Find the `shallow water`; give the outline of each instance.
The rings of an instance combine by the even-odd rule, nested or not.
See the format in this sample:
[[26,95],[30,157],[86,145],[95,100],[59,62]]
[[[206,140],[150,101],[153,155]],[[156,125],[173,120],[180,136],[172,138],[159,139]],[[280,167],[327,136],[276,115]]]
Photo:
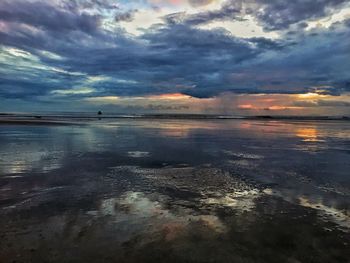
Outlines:
[[281,121],[241,120],[192,120],[123,119],[92,121],[75,125],[0,125],[0,262],[350,262],[350,123],[345,121]]

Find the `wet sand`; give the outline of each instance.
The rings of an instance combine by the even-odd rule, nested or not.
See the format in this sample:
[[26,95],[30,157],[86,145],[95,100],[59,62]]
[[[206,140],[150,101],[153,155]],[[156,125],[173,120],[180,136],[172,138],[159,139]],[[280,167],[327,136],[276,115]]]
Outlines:
[[228,120],[227,120],[101,120],[79,123],[79,125],[37,125],[40,121],[32,123],[0,123],[0,262],[350,262],[350,123],[339,121]]

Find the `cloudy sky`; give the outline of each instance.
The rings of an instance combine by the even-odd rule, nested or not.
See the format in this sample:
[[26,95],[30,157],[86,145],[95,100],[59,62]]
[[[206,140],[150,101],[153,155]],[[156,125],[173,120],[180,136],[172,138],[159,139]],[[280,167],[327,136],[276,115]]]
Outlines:
[[310,115],[350,115],[350,0],[222,0],[134,0],[0,0],[0,112],[46,111],[94,111],[98,109],[122,113],[170,113],[211,113],[249,115],[261,114]]

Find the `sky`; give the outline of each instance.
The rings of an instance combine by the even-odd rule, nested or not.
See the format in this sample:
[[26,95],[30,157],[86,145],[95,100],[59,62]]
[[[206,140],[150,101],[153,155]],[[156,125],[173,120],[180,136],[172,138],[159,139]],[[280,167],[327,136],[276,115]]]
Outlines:
[[181,0],[49,0],[0,0],[0,112],[69,111],[92,111],[100,110],[117,113],[187,113],[253,115],[323,115],[350,116],[350,1],[346,0]]

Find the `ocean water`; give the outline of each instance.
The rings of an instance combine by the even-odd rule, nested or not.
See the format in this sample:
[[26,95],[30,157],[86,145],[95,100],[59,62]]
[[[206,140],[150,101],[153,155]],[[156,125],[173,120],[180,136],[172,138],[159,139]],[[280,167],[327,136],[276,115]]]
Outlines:
[[150,119],[108,119],[73,122],[63,125],[13,123],[0,125],[0,262],[212,262],[350,262],[350,121],[236,120]]

